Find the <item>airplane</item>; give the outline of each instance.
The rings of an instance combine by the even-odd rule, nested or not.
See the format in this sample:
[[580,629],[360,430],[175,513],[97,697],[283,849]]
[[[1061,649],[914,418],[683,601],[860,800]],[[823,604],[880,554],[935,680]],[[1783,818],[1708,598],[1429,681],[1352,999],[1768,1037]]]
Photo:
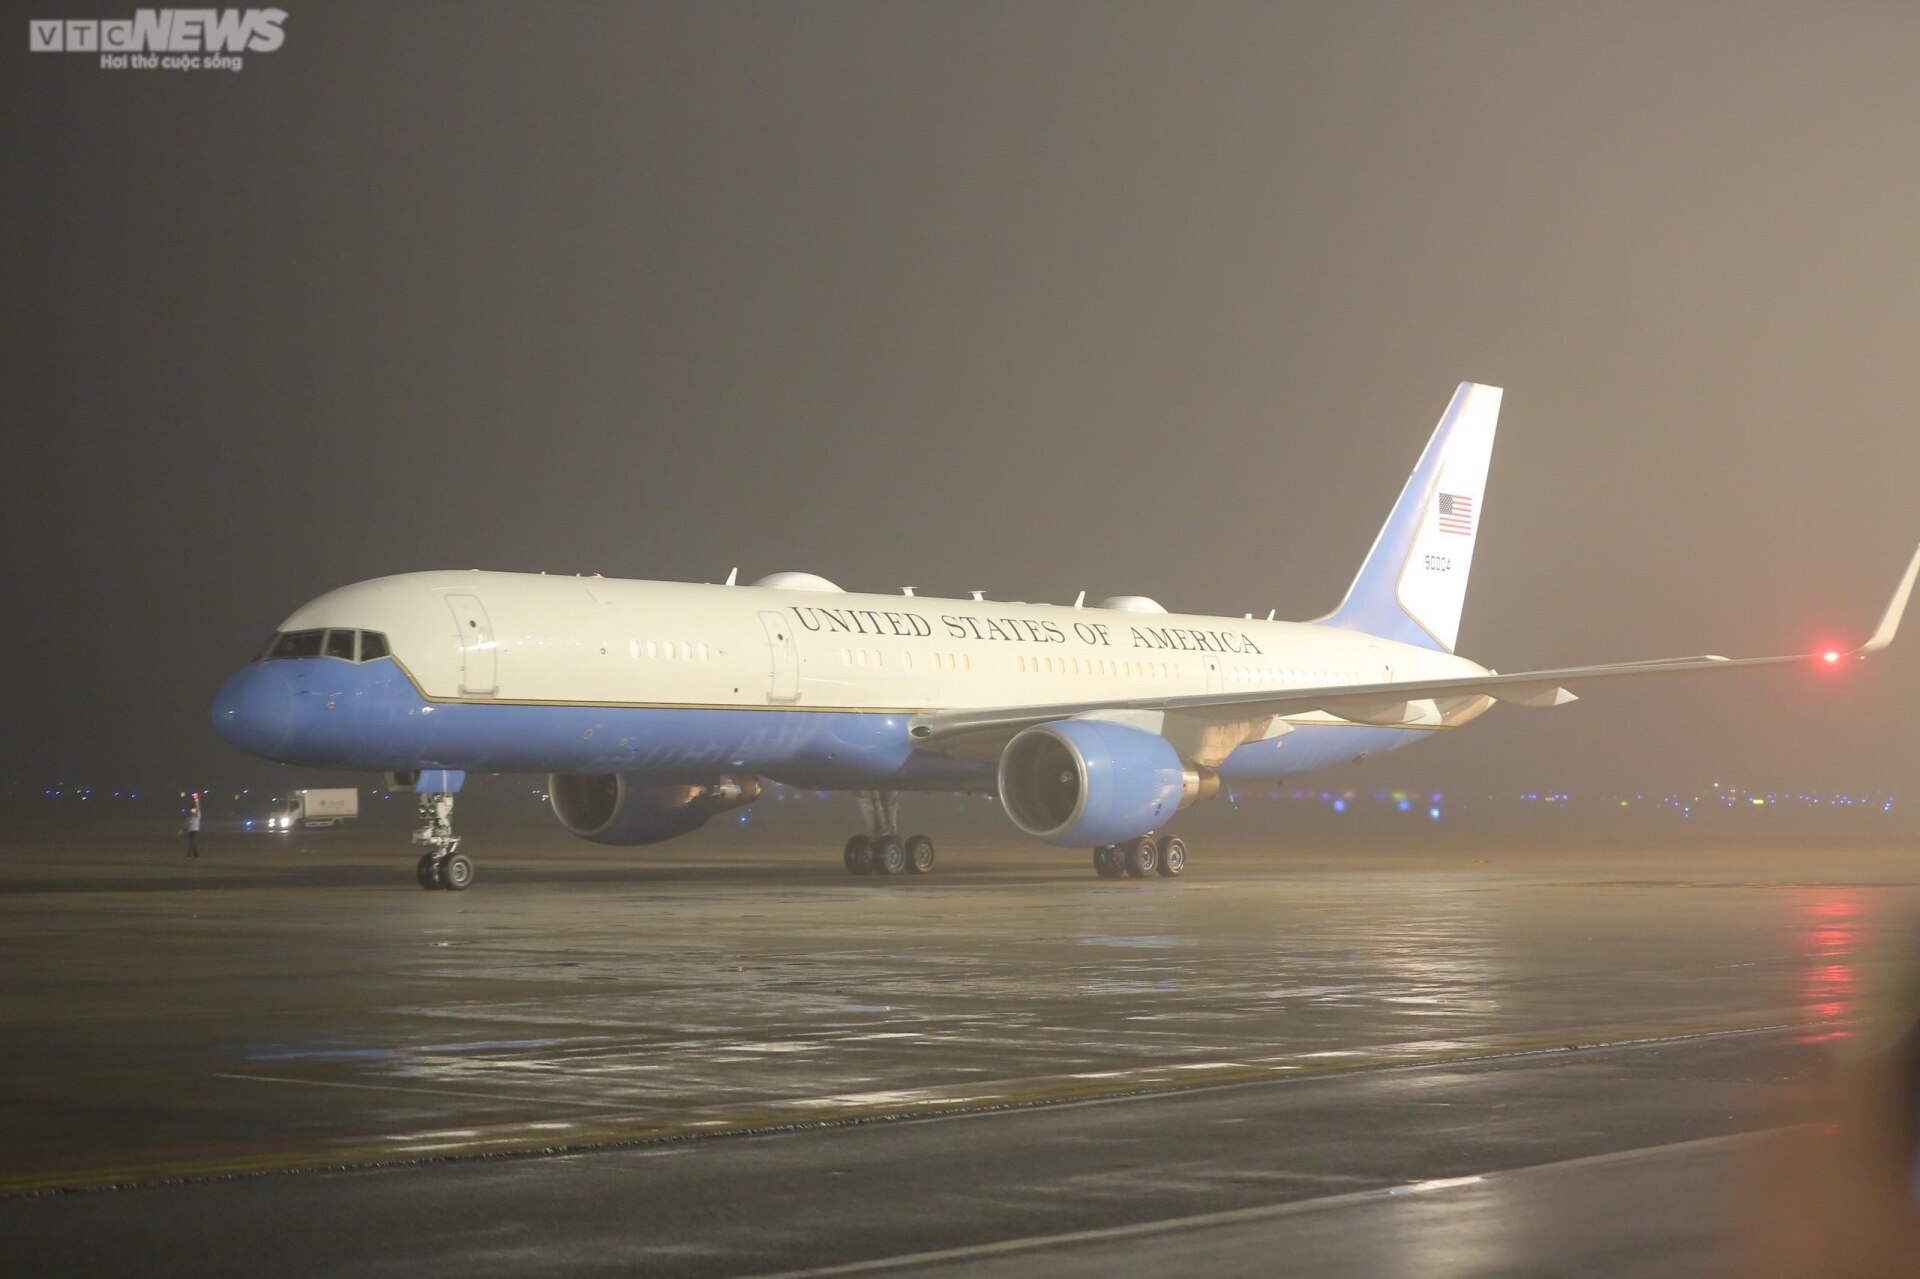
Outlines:
[[1617,680],[1867,658],[1891,643],[1920,569],[1917,549],[1874,633],[1856,649],[1734,659],[1709,655],[1500,674],[1455,653],[1503,390],[1466,381],[1456,391],[1338,609],[1309,623],[1173,614],[1142,595],[1067,606],[848,592],[812,573],[779,572],[750,584],[699,584],[470,570],[408,573],[347,585],[300,606],[213,700],[212,725],[228,743],[262,759],[315,767],[387,772],[390,786],[414,791],[420,812],[418,879],[423,888],[465,890],[475,875],[450,819],[467,772],[547,774],[550,809],[569,833],[606,845],[647,845],[678,837],[760,797],[763,782],[854,793],[866,828],[845,841],[841,860],[851,875],[931,872],[937,851],[927,835],[901,836],[898,796],[922,791],[993,794],[1016,829],[1051,845],[1090,848],[1100,877],[1180,876],[1187,863],[1185,842],[1162,831],[1175,814],[1236,784],[1275,781],[1401,747],[1465,725],[1495,704],[1551,708],[1576,700],[1575,689]]

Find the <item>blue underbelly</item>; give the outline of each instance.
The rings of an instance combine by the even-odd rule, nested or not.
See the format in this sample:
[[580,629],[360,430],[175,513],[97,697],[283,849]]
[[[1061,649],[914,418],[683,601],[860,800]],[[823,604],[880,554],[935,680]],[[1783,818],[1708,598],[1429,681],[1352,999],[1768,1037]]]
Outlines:
[[[446,768],[478,772],[635,773],[662,780],[701,782],[723,772],[748,772],[802,788],[992,789],[993,762],[952,760],[912,749],[906,712],[814,711],[796,707],[720,709],[427,701],[391,661],[351,664],[321,660],[265,663],[248,669],[286,682],[292,696],[291,729],[270,757],[297,764],[344,769],[387,770]],[[1273,779],[1306,773],[1410,744],[1431,734],[1422,731],[1351,725],[1304,725],[1277,739],[1243,745],[1218,770],[1228,783]]]

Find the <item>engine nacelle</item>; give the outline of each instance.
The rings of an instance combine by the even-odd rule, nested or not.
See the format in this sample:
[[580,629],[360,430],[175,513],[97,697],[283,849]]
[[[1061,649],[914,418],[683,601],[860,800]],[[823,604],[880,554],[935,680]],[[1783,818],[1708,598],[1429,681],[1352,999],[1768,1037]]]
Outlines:
[[1161,736],[1109,720],[1071,719],[1036,726],[1019,732],[1004,748],[998,768],[998,796],[1010,820],[1026,834],[1059,845],[1100,846],[1139,836],[1164,823],[1189,802],[1210,793],[1217,784],[1211,775],[1187,768],[1173,747]]
[[705,785],[652,782],[627,774],[552,775],[549,779],[548,798],[556,817],[571,834],[607,845],[644,845],[662,842],[693,831],[719,813],[750,804],[759,797],[762,788],[757,777],[724,777]]

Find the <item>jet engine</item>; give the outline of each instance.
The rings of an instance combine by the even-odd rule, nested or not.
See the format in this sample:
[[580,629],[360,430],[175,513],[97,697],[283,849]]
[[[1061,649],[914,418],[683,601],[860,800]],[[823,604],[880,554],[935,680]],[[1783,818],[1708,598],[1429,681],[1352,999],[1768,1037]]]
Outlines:
[[1094,719],[1069,719],[1031,727],[1014,736],[1003,750],[998,768],[999,799],[1010,820],[1024,833],[1057,845],[1101,846],[1136,837],[1163,824],[1180,809],[1215,792],[1219,782],[1211,772],[1188,767],[1165,738],[1124,724]]
[[723,777],[709,784],[660,783],[625,774],[552,774],[549,779],[548,798],[556,817],[571,834],[607,845],[644,845],[662,842],[696,830],[717,814],[755,802],[762,790],[756,777]]

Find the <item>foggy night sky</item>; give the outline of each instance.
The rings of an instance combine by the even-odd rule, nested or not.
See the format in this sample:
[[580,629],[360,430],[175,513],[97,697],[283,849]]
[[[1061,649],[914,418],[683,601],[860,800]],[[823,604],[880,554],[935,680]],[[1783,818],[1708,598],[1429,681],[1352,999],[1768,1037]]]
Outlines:
[[[301,601],[348,581],[419,568],[477,567],[703,580],[802,568],[855,588],[1047,601],[1144,592],[1176,610],[1312,618],[1336,604],[1458,380],[1507,387],[1461,650],[1496,667],[1793,649],[1864,637],[1920,533],[1920,9],[1905,5],[928,5],[416,6],[374,14],[288,0],[285,47],[232,72],[102,71],[88,56],[28,54],[25,11],[1,21],[0,512],[8,634],[0,776],[113,783],[273,774],[218,742],[206,723],[213,691]],[[1498,708],[1469,731],[1367,766],[1384,783],[1629,787],[1710,780],[1915,790],[1920,616],[1889,655],[1832,680],[1799,671],[1609,687],[1552,713]],[[111,0],[33,14],[124,18],[136,5]]]

